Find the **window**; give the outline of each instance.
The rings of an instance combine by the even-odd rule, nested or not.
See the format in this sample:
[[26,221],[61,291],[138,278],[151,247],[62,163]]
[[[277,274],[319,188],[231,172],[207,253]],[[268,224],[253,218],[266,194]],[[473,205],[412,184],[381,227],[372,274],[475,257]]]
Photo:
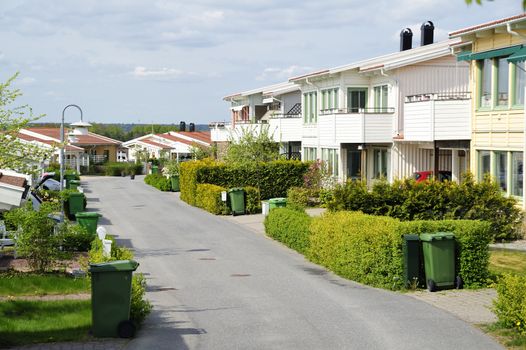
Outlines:
[[524,105],[524,88],[526,83],[525,62],[524,61],[520,62],[516,62],[514,68],[514,96],[513,105]]
[[381,85],[383,86],[378,86],[374,87],[374,102],[375,112],[387,112],[388,102],[388,86],[386,85]]
[[321,109],[326,111],[330,111],[338,108],[338,98],[339,88],[335,88],[333,89],[322,90],[321,93],[321,102],[322,106]]
[[490,59],[486,59],[479,62],[481,74],[480,77],[481,78],[480,85],[480,95],[479,106],[482,107],[490,108],[492,104],[491,97],[492,86],[491,82],[492,62]]
[[511,168],[511,195],[521,197],[523,196],[523,152],[511,152],[511,163],[512,161]]
[[304,160],[309,161],[313,161],[317,160],[317,148],[313,147],[304,147]]
[[339,166],[339,150],[336,149],[322,148],[322,159],[325,163],[327,167],[328,173],[334,176],[338,176]]
[[507,192],[508,184],[507,173],[508,175],[507,158],[507,152],[501,151],[495,151],[496,169],[496,179],[497,183],[501,189],[505,192]]
[[479,180],[483,179],[485,174],[490,173],[491,173],[491,160],[490,151],[478,151],[479,163]]
[[508,106],[509,86],[509,65],[506,58],[496,58],[497,70],[497,97],[496,106]]
[[347,97],[348,104],[348,113],[358,113],[362,109],[367,107],[367,89],[361,88],[348,88],[348,99]]
[[317,122],[317,93],[315,92],[309,92],[311,93],[306,93],[302,96],[304,96],[304,123],[313,123]]
[[373,168],[373,173],[375,178],[387,178],[388,170],[388,150],[384,149],[375,149],[373,152],[374,157],[373,164],[374,170]]

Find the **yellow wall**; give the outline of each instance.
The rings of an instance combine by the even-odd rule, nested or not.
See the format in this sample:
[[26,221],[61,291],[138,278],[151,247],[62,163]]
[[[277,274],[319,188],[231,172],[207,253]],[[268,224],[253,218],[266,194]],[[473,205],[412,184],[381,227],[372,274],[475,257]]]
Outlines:
[[91,147],[84,147],[86,151],[86,153],[100,155],[104,155],[104,150],[109,150],[109,161],[112,162],[116,162],[117,160],[117,154],[118,146],[116,145],[97,145],[99,146]]

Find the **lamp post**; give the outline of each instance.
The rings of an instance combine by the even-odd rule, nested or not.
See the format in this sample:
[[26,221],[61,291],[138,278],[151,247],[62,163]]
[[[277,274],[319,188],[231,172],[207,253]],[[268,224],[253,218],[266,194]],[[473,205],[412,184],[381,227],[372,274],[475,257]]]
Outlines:
[[[64,142],[64,117],[66,109],[70,107],[74,107],[78,109],[80,111],[81,119],[82,122],[83,114],[82,110],[78,105],[74,104],[70,104],[65,107],[62,112],[62,116],[60,134],[61,147],[60,150],[60,190],[62,191],[64,188],[64,150],[65,147]],[[63,207],[62,210],[63,212]]]

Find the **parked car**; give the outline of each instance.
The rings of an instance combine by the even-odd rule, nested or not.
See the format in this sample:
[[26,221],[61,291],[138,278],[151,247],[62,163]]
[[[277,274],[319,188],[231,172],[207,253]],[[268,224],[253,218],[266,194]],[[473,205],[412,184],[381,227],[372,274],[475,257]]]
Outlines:
[[[413,173],[413,176],[417,183],[423,182],[427,180],[431,180],[433,177],[433,171],[421,171]],[[442,181],[446,180],[451,181],[452,177],[451,171],[439,171],[438,174],[438,181]]]
[[49,172],[51,173],[43,173],[41,178],[38,180],[36,188],[41,187],[46,190],[60,191],[60,182],[54,179],[55,173],[53,172]]

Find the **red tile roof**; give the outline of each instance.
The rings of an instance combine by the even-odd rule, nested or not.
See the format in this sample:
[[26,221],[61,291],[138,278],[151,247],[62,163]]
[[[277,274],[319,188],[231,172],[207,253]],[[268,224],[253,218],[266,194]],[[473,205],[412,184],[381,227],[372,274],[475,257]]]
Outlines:
[[189,145],[193,145],[194,143],[195,142],[172,135],[168,133],[164,133],[162,134],[158,134],[157,136],[164,138],[168,140],[176,142],[180,142]]
[[4,174],[0,172],[0,183],[4,183],[10,185],[18,187],[24,187],[27,183],[27,182],[26,178],[17,176],[5,175]]
[[329,71],[330,70],[327,69],[323,70],[317,71],[302,75],[294,77],[292,77],[288,80],[291,81],[298,80],[304,78],[312,76],[320,75],[321,74],[328,73]]
[[208,143],[209,145],[211,142],[211,133],[208,131],[196,131],[192,132],[184,131],[180,131],[176,133],[178,133],[185,136]]
[[[57,139],[56,141],[52,140],[48,140],[40,138],[30,135],[19,133],[18,138],[19,138],[26,141],[35,141],[46,144],[53,147],[58,147],[59,142]],[[65,150],[70,151],[84,151],[84,149],[83,148],[72,145],[66,145]]]
[[141,142],[158,147],[164,149],[171,149],[171,147],[170,146],[159,143],[149,138],[139,140],[139,142]]
[[493,21],[473,26],[462,29],[449,33],[449,36],[455,36],[469,32],[477,30],[481,30],[485,28],[493,26],[515,20],[523,18],[526,18],[526,13],[522,13],[524,14],[521,14],[506,18]]
[[[79,140],[73,144],[77,145],[120,145],[121,142],[104,136],[89,132],[88,135],[74,135]],[[29,131],[43,135],[49,137],[55,138],[56,140],[60,140],[60,128],[28,128]],[[65,133],[69,132],[70,129],[65,129]]]

